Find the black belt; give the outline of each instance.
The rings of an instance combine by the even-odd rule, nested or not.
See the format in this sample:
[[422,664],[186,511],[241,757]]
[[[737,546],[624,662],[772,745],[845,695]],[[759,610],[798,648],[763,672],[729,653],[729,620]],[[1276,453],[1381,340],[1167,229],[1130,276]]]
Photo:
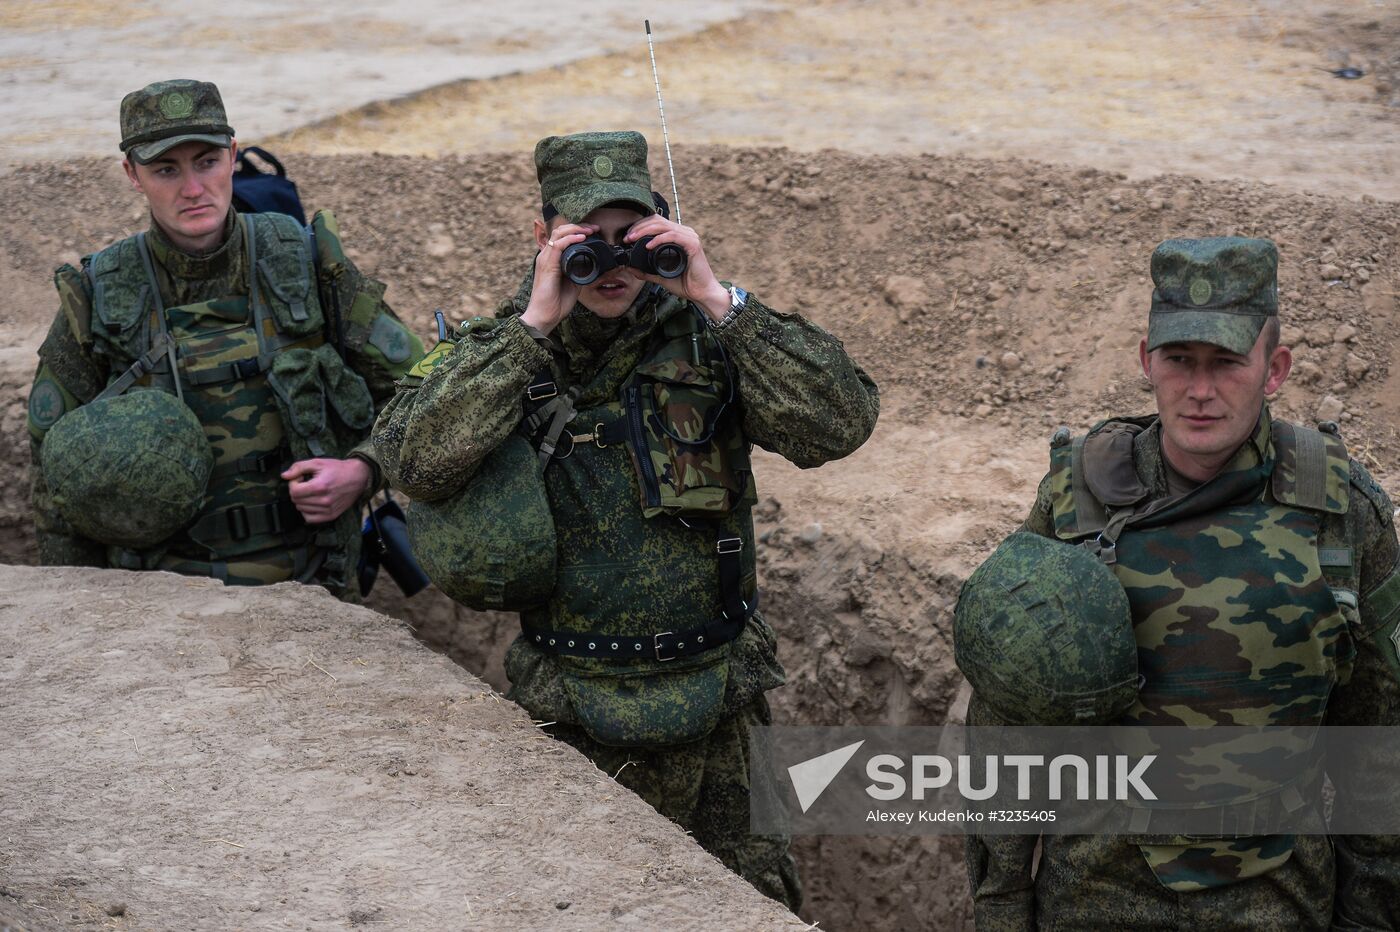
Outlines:
[[759,595],[755,593],[753,599],[745,603],[744,617],[733,621],[723,617],[704,625],[677,632],[667,631],[636,637],[611,636],[595,632],[555,631],[522,625],[523,632],[532,644],[547,652],[569,656],[598,657],[621,660],[642,658],[667,661],[704,652],[734,640],[744,629],[744,620],[757,609]]

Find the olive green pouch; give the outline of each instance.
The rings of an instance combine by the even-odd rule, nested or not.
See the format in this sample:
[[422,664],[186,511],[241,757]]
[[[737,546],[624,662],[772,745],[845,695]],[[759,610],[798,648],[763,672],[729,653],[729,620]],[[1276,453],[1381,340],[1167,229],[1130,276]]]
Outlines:
[[717,649],[694,658],[700,663],[680,669],[650,669],[604,672],[570,664],[563,670],[563,682],[579,723],[594,740],[606,745],[620,747],[661,746],[687,743],[706,737],[721,720],[729,674],[728,650]]

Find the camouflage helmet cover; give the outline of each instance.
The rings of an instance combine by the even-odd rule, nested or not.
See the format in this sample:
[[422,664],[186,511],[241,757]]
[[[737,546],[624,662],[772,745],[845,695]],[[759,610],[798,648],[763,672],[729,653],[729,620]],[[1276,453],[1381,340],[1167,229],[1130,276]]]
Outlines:
[[122,395],[96,400],[62,416],[46,435],[41,450],[41,466],[57,510],[81,535],[102,543],[136,549],[152,548],[181,530],[200,513],[213,465],[213,454],[197,416],[175,396],[156,390],[135,390]]
[[620,202],[634,207],[644,215],[656,212],[647,162],[647,146],[645,138],[639,132],[619,132],[594,132],[543,138],[535,147],[535,161],[543,202],[573,223],[581,222],[592,211],[609,203]]
[[512,433],[485,459],[464,490],[446,499],[429,501],[415,500],[409,505],[407,527],[412,548],[426,574],[437,587],[454,600],[473,609],[519,611],[545,602],[553,591],[556,575],[556,533],[536,453],[524,436]]
[[229,126],[218,88],[213,83],[184,79],[155,82],[123,97],[120,110],[121,151],[138,164],[145,164],[184,142],[200,141],[228,149],[235,131]]
[[978,694],[1002,719],[1017,725],[1105,724],[1114,720],[1133,704],[1139,688],[1137,650],[1127,596],[1111,570],[1083,548],[1020,531],[1008,537],[964,583],[954,615],[955,661]]

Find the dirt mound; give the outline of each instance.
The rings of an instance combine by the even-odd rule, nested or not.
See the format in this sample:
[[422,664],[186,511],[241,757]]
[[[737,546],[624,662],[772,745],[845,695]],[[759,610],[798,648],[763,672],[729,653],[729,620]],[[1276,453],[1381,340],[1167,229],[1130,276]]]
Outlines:
[[[1048,435],[1061,422],[1081,429],[1105,413],[1139,413],[1151,407],[1134,360],[1150,294],[1146,256],[1165,237],[1232,233],[1270,236],[1279,243],[1286,338],[1296,347],[1297,367],[1275,410],[1300,421],[1339,419],[1354,453],[1392,486],[1400,420],[1393,363],[1400,313],[1396,275],[1400,231],[1393,204],[1290,193],[1260,185],[1163,176],[1136,182],[1114,172],[1055,168],[1031,162],[681,146],[686,221],[700,229],[715,268],[779,309],[799,311],[835,332],[881,385],[883,412],[874,439],[847,461],[806,473],[767,455],[757,458],[761,581],[791,682],[774,696],[777,718],[787,722],[936,724],[945,721],[960,684],[948,644],[951,609],[961,579],[1022,516],[1046,463]],[[390,283],[389,300],[420,334],[429,335],[434,307],[457,319],[486,312],[527,270],[537,191],[527,154],[447,157],[327,156],[297,158],[289,166],[309,205],[335,207],[357,263]],[[55,309],[49,269],[144,223],[141,203],[111,162],[31,166],[0,177],[0,286],[10,298],[1,314],[0,429],[2,559],[33,562],[23,472],[28,459],[23,404],[38,342]],[[959,845],[952,840],[806,839],[797,846],[809,887],[807,915],[831,929],[965,922],[967,914]],[[502,686],[501,653],[515,631],[513,619],[472,614],[433,594],[406,603],[381,590],[374,600],[493,684]]]
[[0,567],[0,625],[9,633],[0,671],[6,697],[0,723],[11,752],[0,759],[6,841],[0,857],[0,916],[10,900],[34,918],[46,913],[65,928],[336,928],[382,923],[391,928],[688,928],[801,929],[803,924],[725,869],[676,827],[565,745],[543,736],[523,712],[457,667],[423,649],[393,620],[301,586],[229,591],[215,582],[158,574]]

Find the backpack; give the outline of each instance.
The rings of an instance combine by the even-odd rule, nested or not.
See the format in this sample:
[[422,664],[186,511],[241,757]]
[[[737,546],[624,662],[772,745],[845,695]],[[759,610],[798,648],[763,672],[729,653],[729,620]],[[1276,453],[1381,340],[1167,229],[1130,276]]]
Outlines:
[[[296,219],[300,225],[306,226],[306,217],[295,183],[286,177],[286,170],[278,159],[260,147],[250,146],[239,150],[233,180],[233,205],[241,213],[277,212],[286,214]],[[271,172],[259,169],[249,155],[256,155],[261,162],[272,168]]]

